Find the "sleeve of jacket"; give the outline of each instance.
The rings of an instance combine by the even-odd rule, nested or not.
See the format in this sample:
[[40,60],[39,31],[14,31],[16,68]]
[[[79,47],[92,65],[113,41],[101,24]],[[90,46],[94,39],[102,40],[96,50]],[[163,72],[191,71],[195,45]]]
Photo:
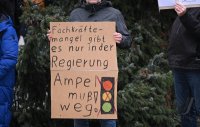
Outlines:
[[75,9],[70,13],[69,20],[71,22],[79,21],[80,20],[79,13],[81,10],[78,8]]
[[71,12],[69,18],[70,23],[71,22],[75,21],[75,14],[74,16],[73,12]]
[[2,39],[1,43],[0,44],[1,51],[0,62],[0,79],[4,77],[7,73],[8,72],[12,69],[15,68],[16,62],[17,64],[18,50],[18,41],[16,33],[13,27],[8,27],[8,29],[4,31],[1,39]]
[[[193,15],[192,15],[188,13],[186,13],[186,14],[180,17],[180,19],[182,23],[185,27],[186,29],[198,36],[200,36],[200,19],[199,19]],[[198,16],[199,18],[200,15],[200,10]]]
[[116,45],[120,48],[129,48],[131,45],[132,39],[130,34],[127,28],[125,23],[124,18],[121,13],[120,11],[117,15],[116,27],[117,31],[118,32],[122,34],[122,40],[120,44],[118,44]]

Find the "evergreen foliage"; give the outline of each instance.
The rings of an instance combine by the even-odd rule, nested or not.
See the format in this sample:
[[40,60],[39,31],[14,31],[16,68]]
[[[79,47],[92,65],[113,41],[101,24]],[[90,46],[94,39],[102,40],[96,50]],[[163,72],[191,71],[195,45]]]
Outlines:
[[[166,73],[163,73],[164,69],[157,69],[164,66],[166,66],[166,62],[164,58],[163,57],[163,53],[160,54],[155,56],[153,60],[151,61],[147,67],[141,69],[135,73],[134,79],[121,90],[118,91],[118,102],[119,118],[120,116],[119,123],[120,127],[125,127],[124,124],[127,127],[174,127],[178,124],[177,117],[174,110],[173,100],[172,81],[172,76],[170,71]],[[156,58],[160,60],[157,64],[156,59]]]
[[14,120],[12,126],[17,127],[17,126],[22,127],[49,127],[49,126],[53,127],[57,125],[55,121],[50,121],[50,79],[49,43],[46,35],[49,28],[49,21],[66,21],[67,17],[64,11],[60,7],[56,6],[49,6],[44,9],[41,9],[37,6],[30,2],[25,6],[23,13],[21,17],[21,21],[26,25],[27,32],[25,38],[25,46],[21,47],[20,52],[17,68],[18,73],[16,90],[15,91],[15,95],[14,110],[17,110],[14,113]]
[[[167,38],[167,33],[174,17],[174,13],[171,11],[165,11],[160,14],[159,13],[156,0],[134,0],[134,2],[129,0],[112,0],[114,7],[119,8],[124,15],[127,24],[133,36],[133,43],[131,49],[127,50],[118,49],[119,82],[118,85],[118,113],[119,118],[118,123],[119,127],[174,127],[178,124],[177,116],[175,112],[173,103],[174,99],[173,94],[172,75],[168,67],[166,58]],[[25,7],[20,21],[26,25],[25,45],[20,50],[19,61],[17,67],[18,75],[13,108],[14,112],[12,127],[57,127],[64,126],[72,127],[73,120],[50,120],[50,74],[49,47],[48,40],[46,35],[48,30],[50,21],[67,21],[67,16],[75,3],[79,0],[46,0],[46,7],[41,9],[30,2]],[[95,121],[93,126],[99,126]]]

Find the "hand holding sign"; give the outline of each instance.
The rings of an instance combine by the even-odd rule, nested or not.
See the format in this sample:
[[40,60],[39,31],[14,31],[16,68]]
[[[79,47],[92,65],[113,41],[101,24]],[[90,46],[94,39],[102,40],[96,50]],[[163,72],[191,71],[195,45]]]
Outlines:
[[114,37],[114,39],[116,43],[120,43],[122,40],[122,34],[117,32],[116,31],[113,35]]
[[47,34],[48,40],[50,41],[52,37],[51,31],[49,30],[48,29]]
[[183,5],[179,3],[178,2],[175,6],[175,10],[178,16],[183,16],[186,12],[186,7]]

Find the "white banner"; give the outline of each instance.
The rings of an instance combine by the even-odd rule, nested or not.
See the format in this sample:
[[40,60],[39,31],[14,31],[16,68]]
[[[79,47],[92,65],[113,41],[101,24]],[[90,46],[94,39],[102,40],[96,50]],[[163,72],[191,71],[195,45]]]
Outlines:
[[158,5],[160,10],[165,9],[173,9],[176,3],[177,2],[178,2],[186,6],[187,7],[200,7],[200,0],[158,0]]

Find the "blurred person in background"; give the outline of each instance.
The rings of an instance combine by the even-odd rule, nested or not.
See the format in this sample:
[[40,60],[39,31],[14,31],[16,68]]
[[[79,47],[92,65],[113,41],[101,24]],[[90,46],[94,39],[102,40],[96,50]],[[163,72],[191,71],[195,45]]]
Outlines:
[[9,7],[12,7],[12,0],[0,0],[0,127],[9,127],[9,126],[11,119],[11,110],[13,98],[13,89],[15,82],[15,77],[16,73],[15,68],[17,62],[18,52],[18,38],[15,30],[13,26],[13,23],[10,16],[12,9]]
[[173,74],[175,88],[176,102],[177,110],[181,117],[181,127],[197,127],[197,118],[200,114],[200,8],[192,8],[188,9],[183,5],[178,2],[175,6],[175,10],[178,16],[174,22],[169,39],[168,58],[169,62],[169,66],[171,67]]

